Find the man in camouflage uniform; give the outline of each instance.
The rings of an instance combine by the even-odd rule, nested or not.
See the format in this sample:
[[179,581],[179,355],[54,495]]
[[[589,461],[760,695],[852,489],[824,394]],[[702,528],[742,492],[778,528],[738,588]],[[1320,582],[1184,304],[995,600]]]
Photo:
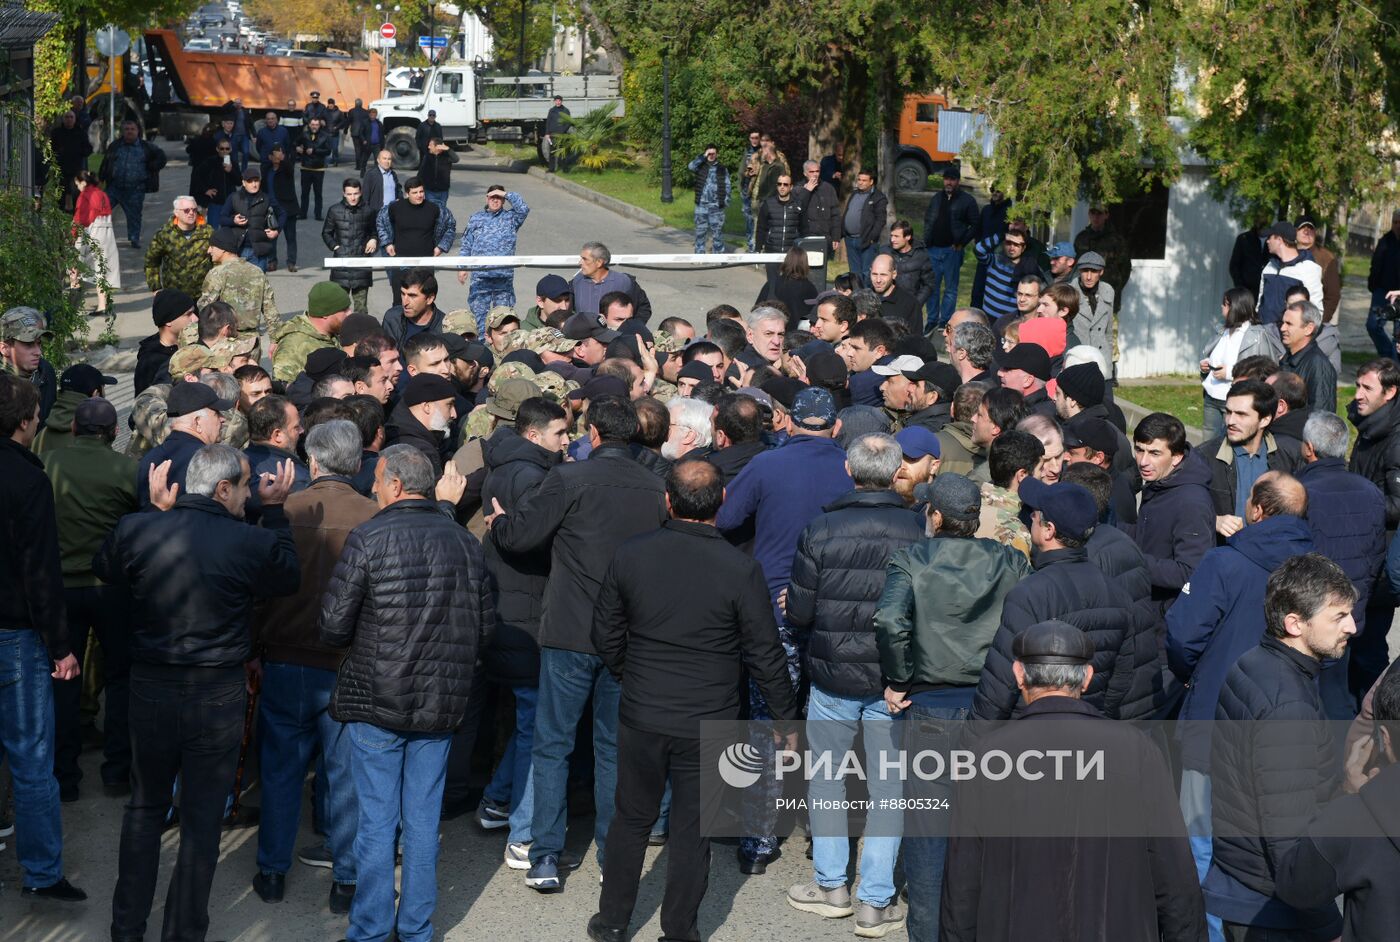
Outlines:
[[224,337],[208,346],[209,356],[206,368],[230,375],[244,365],[256,365],[260,358],[260,339],[256,336],[250,337]]
[[1103,260],[1103,279],[1114,288],[1114,312],[1116,316],[1121,306],[1124,289],[1131,275],[1132,268],[1131,253],[1125,236],[1109,224],[1109,210],[1101,203],[1093,203],[1089,210],[1089,224],[1076,235],[1074,242],[1076,257],[1081,257],[1091,251],[1099,254]]
[[210,368],[213,355],[211,348],[201,344],[195,343],[180,348],[169,360],[169,372],[173,383],[184,381],[197,381],[201,372],[205,369]]
[[[222,300],[232,306],[238,314],[237,332],[244,337],[261,333],[271,336],[282,320],[276,305],[275,295],[265,273],[249,262],[239,257],[237,239],[230,230],[219,230],[210,238],[209,253],[214,262],[214,267],[206,276],[197,302],[200,308],[215,300]],[[188,332],[182,336],[182,342],[193,342],[197,337],[186,340]]]
[[306,312],[282,323],[271,336],[276,346],[273,358],[273,379],[290,383],[305,369],[307,358],[314,350],[326,348],[338,349],[337,336],[343,323],[350,313],[353,305],[349,292],[339,284],[328,281],[316,284],[309,292]]
[[468,309],[455,309],[445,314],[442,325],[442,332],[459,335],[467,339],[475,339],[478,335],[475,315]]
[[209,253],[209,243],[215,231],[198,216],[196,201],[190,196],[179,196],[174,202],[174,212],[169,222],[158,230],[149,243],[145,258],[145,277],[149,290],[154,293],[164,288],[174,288],[194,297],[200,294],[205,278],[214,265]]
[[[459,253],[462,257],[514,256],[516,252],[518,230],[524,224],[529,213],[529,207],[519,193],[506,191],[502,185],[490,185],[486,193],[486,208],[471,215],[464,232]],[[502,305],[513,308],[515,304],[513,269],[483,269],[471,273],[469,305],[477,320],[479,334],[484,334],[487,314],[492,307]],[[459,283],[465,283],[469,273],[463,269],[458,276]]]
[[[165,441],[169,431],[167,419],[167,402],[171,384],[157,384],[147,388],[136,397],[130,417],[132,432],[126,451],[127,455],[139,459],[152,449]],[[184,353],[184,349],[176,354]]]
[[521,330],[521,322],[513,308],[505,305],[496,305],[487,312],[483,337],[488,345],[497,356],[504,356],[503,344],[511,334]]
[[[546,395],[539,381],[539,377],[546,374],[537,374],[526,365],[517,360],[500,366],[487,382],[487,402],[475,407],[461,424],[460,442],[464,445],[473,439],[488,437],[498,425],[500,406],[493,411],[490,407],[496,400],[503,384],[510,380],[522,380],[528,382],[535,391],[533,395]],[[562,385],[563,380],[556,377]]]
[[1032,475],[1044,453],[1044,445],[1032,434],[1019,430],[1006,431],[994,441],[989,449],[988,462],[991,480],[982,484],[982,503],[980,524],[975,537],[990,539],[1021,551],[1029,560],[1031,552],[1030,532],[1020,518],[1021,504],[1019,489],[1022,482]]
[[0,319],[0,370],[33,383],[39,390],[41,422],[46,421],[57,397],[57,376],[51,364],[42,355],[42,343],[52,341],[54,334],[48,330],[45,316],[33,307],[18,306],[8,309]]

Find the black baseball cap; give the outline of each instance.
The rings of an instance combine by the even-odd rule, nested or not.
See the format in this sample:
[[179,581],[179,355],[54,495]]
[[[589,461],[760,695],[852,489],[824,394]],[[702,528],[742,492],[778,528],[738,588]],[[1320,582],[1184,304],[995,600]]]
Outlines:
[[167,401],[167,416],[173,418],[191,414],[207,409],[222,412],[233,408],[235,404],[232,400],[224,400],[219,398],[212,388],[202,383],[192,382],[180,382],[172,388]]
[[555,274],[550,274],[541,278],[537,283],[536,296],[556,300],[561,297],[573,295],[569,282],[559,275]]
[[105,375],[90,364],[80,363],[66,369],[62,375],[59,385],[60,391],[72,391],[88,396],[107,386],[114,386],[118,380],[114,377]]
[[1045,383],[1051,378],[1051,362],[1049,356],[1043,347],[1032,342],[1020,342],[1010,350],[997,350],[993,359],[1000,370],[1021,370]]
[[621,335],[616,331],[608,328],[601,315],[595,314],[578,313],[573,315],[564,322],[561,331],[567,339],[578,341],[594,339],[604,344],[610,343]]

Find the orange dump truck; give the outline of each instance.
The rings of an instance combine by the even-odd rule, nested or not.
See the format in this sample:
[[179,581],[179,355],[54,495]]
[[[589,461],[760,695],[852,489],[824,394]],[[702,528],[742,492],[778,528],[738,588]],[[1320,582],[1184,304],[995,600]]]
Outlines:
[[168,102],[152,101],[160,111],[213,113],[233,99],[241,99],[245,108],[255,116],[270,109],[284,113],[303,107],[311,90],[319,91],[323,102],[332,97],[346,111],[357,97],[367,103],[383,95],[385,70],[383,56],[372,52],[368,59],[286,57],[185,49],[174,30],[149,30],[144,33],[153,73],[168,78],[170,93]]

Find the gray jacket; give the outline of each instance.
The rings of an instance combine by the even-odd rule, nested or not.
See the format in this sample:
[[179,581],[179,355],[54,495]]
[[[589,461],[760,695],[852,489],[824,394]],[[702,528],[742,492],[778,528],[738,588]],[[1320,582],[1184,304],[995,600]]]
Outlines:
[[1100,280],[1092,306],[1079,280],[1076,276],[1071,282],[1079,297],[1079,311],[1074,320],[1073,330],[1083,343],[1093,347],[1099,351],[1110,366],[1111,372],[1116,375],[1116,361],[1117,331],[1114,317],[1115,289],[1106,281]]

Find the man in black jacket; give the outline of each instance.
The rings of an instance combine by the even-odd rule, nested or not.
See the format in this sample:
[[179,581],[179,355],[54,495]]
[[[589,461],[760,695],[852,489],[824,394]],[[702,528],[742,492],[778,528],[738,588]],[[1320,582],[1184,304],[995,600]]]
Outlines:
[[1267,633],[1260,645],[1241,656],[1226,678],[1216,706],[1211,757],[1212,864],[1203,884],[1207,911],[1222,918],[1229,939],[1278,936],[1299,940],[1332,940],[1341,932],[1341,921],[1331,897],[1309,901],[1313,905],[1299,910],[1278,898],[1275,884],[1277,867],[1321,804],[1331,797],[1339,783],[1338,755],[1316,684],[1322,660],[1341,657],[1356,629],[1351,613],[1356,591],[1341,568],[1316,552],[1289,558],[1269,578],[1263,603]]
[[[349,914],[353,935],[386,940],[396,926],[402,937],[431,938],[443,790],[452,732],[463,721],[477,661],[489,642],[495,619],[492,589],[478,541],[454,521],[450,506],[460,499],[466,480],[457,474],[439,486],[432,465],[414,447],[385,448],[376,467],[375,492],[381,511],[351,532],[322,601],[319,639],[326,644],[350,649],[341,665],[330,708],[333,719],[347,724],[359,818],[354,847],[357,883]],[[402,881],[395,913],[395,842],[402,831]]]
[[[736,721],[740,714],[739,688],[742,668],[763,692],[777,722],[796,720],[799,708],[789,680],[762,570],[753,558],[730,546],[713,525],[724,495],[720,473],[706,461],[692,460],[678,463],[667,476],[665,503],[671,517],[658,529],[623,542],[606,571],[592,615],[590,637],[612,676],[622,685],[617,736],[619,767],[615,825],[604,869],[599,910],[586,927],[592,942],[623,942],[635,905],[647,839],[669,781],[673,793],[666,884],[661,912],[662,932],[669,939],[698,939],[697,914],[707,886],[710,867],[709,839],[702,830],[715,818],[717,794],[702,796],[701,721]],[[686,578],[692,572],[706,572],[707,579]]]
[[762,202],[758,211],[755,233],[757,252],[784,253],[795,244],[801,233],[801,225],[804,203],[793,196],[793,182],[791,173],[780,173],[776,181],[777,192]]
[[734,479],[753,458],[768,448],[763,441],[764,423],[763,409],[757,399],[745,394],[726,394],[717,402],[714,420],[714,448],[703,457],[720,469],[726,485]]
[[888,197],[875,187],[875,172],[863,167],[856,177],[855,186],[842,211],[842,228],[849,271],[861,286],[869,286],[868,273],[882,240],[888,212]]
[[618,685],[599,657],[590,634],[594,604],[614,550],[628,537],[655,530],[666,518],[662,481],[633,459],[628,445],[639,428],[635,409],[627,399],[603,396],[590,403],[587,418],[591,453],[586,461],[564,463],[549,471],[538,489],[508,513],[495,501],[487,508],[492,541],[502,553],[523,553],[549,548],[553,575],[545,591],[540,628],[541,666],[539,705],[532,759],[535,790],[527,886],[544,891],[560,888],[560,855],[564,846],[569,755],[573,752],[575,729],[591,694],[593,702],[596,813],[594,836],[601,862],[612,815],[617,773],[616,752]]
[[929,255],[923,242],[914,238],[911,223],[907,220],[900,219],[891,226],[890,237],[890,249],[902,286],[914,296],[917,303],[922,306],[932,297],[934,290],[934,276]]
[[[1357,430],[1357,438],[1348,463],[1348,470],[1361,475],[1380,488],[1385,500],[1387,543],[1391,542],[1400,518],[1400,431],[1396,427],[1400,419],[1400,403],[1396,400],[1400,385],[1400,368],[1393,359],[1379,358],[1363,364],[1358,370],[1355,399],[1347,407],[1348,418]],[[1364,632],[1351,644],[1350,691],[1359,698],[1369,690],[1389,662],[1387,637],[1396,601],[1386,579],[1378,579],[1367,608],[1365,623],[1378,629]]]
[[386,425],[386,441],[389,445],[408,444],[419,450],[430,462],[436,479],[443,474],[446,435],[457,415],[455,406],[456,394],[451,381],[442,376],[420,372],[408,379],[402,386],[400,400],[392,412]]
[[1200,453],[1212,473],[1210,487],[1216,514],[1216,533],[1226,540],[1245,527],[1245,506],[1255,481],[1267,471],[1293,472],[1301,465],[1303,459],[1295,447],[1274,438],[1270,430],[1277,407],[1277,398],[1271,386],[1259,380],[1242,380],[1231,386],[1226,398],[1224,435],[1202,444]]
[[924,239],[933,272],[933,290],[926,303],[926,333],[947,323],[956,307],[958,284],[966,245],[976,239],[980,213],[975,197],[960,188],[960,170],[957,164],[948,164],[943,171],[943,190],[933,196],[926,210],[924,220],[925,230]]
[[[497,769],[484,792],[477,820],[485,830],[509,827],[504,861],[512,869],[528,869],[534,785],[530,768],[540,671],[539,628],[550,569],[550,553],[542,549],[521,553],[503,552],[493,539],[484,542],[485,563],[497,583],[497,625],[492,645],[485,655],[485,667],[495,683],[510,686],[515,700],[515,730]],[[494,501],[510,512],[536,490],[550,470],[561,463],[568,443],[568,414],[563,407],[542,397],[526,398],[517,409],[514,427],[499,427],[481,448],[487,472],[481,488],[482,504],[489,507]]]
[[241,175],[232,151],[232,142],[225,140],[217,144],[215,154],[200,162],[193,170],[191,185],[192,193],[199,205],[203,206],[207,224],[214,229],[220,228],[226,201],[239,188]]
[[1309,301],[1297,301],[1286,307],[1279,325],[1280,335],[1287,351],[1280,361],[1280,367],[1302,377],[1308,388],[1308,404],[1311,409],[1336,412],[1337,371],[1317,343],[1317,335],[1322,325],[1322,310]]
[[261,170],[250,166],[243,171],[243,187],[228,198],[223,216],[224,229],[231,230],[238,241],[240,256],[251,262],[264,272],[268,270],[269,255],[275,260],[275,247],[279,226],[274,202],[270,194],[264,191]]
[[302,219],[307,217],[313,192],[315,199],[315,220],[323,219],[323,189],[326,165],[331,149],[332,134],[325,129],[323,121],[319,118],[311,118],[295,143],[295,160],[302,167],[300,213]]
[[[343,199],[328,210],[322,232],[323,242],[336,258],[361,258],[373,255],[378,247],[376,236],[374,215],[364,203],[361,181],[351,176],[342,183]],[[373,285],[373,271],[369,269],[338,269],[331,269],[330,280],[346,289],[350,294],[354,313],[366,314],[368,289]]]
[[999,627],[988,654],[972,704],[972,719],[1006,720],[1019,712],[1019,694],[1012,668],[1012,643],[1019,633],[1034,624],[1053,619],[1067,621],[1088,635],[1095,649],[1093,677],[1085,691],[1085,700],[1114,719],[1133,679],[1130,663],[1124,663],[1124,653],[1135,650],[1124,642],[1140,626],[1130,597],[1087,558],[1086,546],[1099,517],[1094,499],[1084,488],[1073,484],[1046,485],[1029,477],[1020,484],[1019,494],[1023,505],[1032,511],[1030,528],[1035,572],[1022,581],[1006,596]]
[[[286,243],[287,270],[293,273],[297,272],[297,220],[303,216],[297,200],[294,173],[294,164],[289,158],[288,152],[280,145],[274,145],[269,151],[265,172],[264,189],[271,200],[277,221],[277,227]],[[268,264],[269,271],[276,271],[277,265],[275,245]]]
[[802,201],[801,236],[806,237],[822,237],[826,243],[824,254],[829,258],[833,257],[839,248],[841,236],[840,199],[838,192],[830,183],[821,180],[819,161],[809,160],[803,164],[804,182],[795,188],[794,196]]
[[[1131,725],[1112,721],[1082,698],[1097,675],[1090,662],[1099,658],[1095,644],[1072,624],[1048,619],[1021,632],[1012,642],[1014,680],[1026,706],[1015,722],[998,726],[979,739],[978,750],[1034,763],[1037,756],[1075,752],[1108,756],[1109,772],[1097,781],[1075,780],[1048,767],[1032,780],[1025,774],[963,780],[950,803],[952,818],[938,938],[945,942],[1011,942],[1022,939],[1152,939],[1164,942],[1199,942],[1207,937],[1202,900],[1184,826],[1174,807],[1171,773],[1158,746]],[[908,748],[923,748],[927,734]]]
[[370,156],[370,115],[363,105],[362,99],[356,98],[353,106],[346,114],[348,132],[355,152],[355,171],[357,175],[363,175]]
[[[873,616],[882,598],[890,555],[924,538],[924,523],[891,488],[902,461],[902,446],[890,435],[872,434],[859,437],[847,449],[846,467],[856,489],[827,506],[801,533],[786,596],[786,626],[807,638],[807,664],[811,680],[808,734],[812,750],[842,757],[853,747],[858,726],[863,733],[870,796],[878,803],[868,816],[859,871],[858,927],[888,931],[903,924],[905,916],[896,898],[894,870],[902,812],[892,800],[902,797],[902,781],[879,773],[882,758],[894,754],[900,735],[886,704]],[[851,895],[847,887],[848,847],[846,812],[820,812],[817,807],[840,807],[846,798],[843,780],[815,775],[809,783],[812,812],[814,880],[790,888],[787,901],[795,908],[827,917],[851,914]]]
[[0,688],[0,746],[8,757],[14,788],[18,854],[24,897],[80,902],[87,894],[69,884],[62,872],[62,830],[58,784],[54,776],[53,679],[68,681],[79,676],[79,664],[69,645],[53,488],[39,459],[29,450],[40,426],[38,390],[30,381],[0,373],[0,517],[4,522],[4,539],[0,541],[0,572],[4,573],[0,602],[0,669],[8,679]]
[[1314,908],[1344,895],[1344,924],[1342,939],[1348,942],[1385,938],[1400,921],[1400,896],[1393,891],[1400,882],[1400,850],[1395,839],[1400,833],[1400,763],[1400,671],[1392,671],[1380,682],[1373,695],[1373,711],[1376,724],[1376,750],[1383,763],[1377,774],[1355,794],[1337,797],[1310,823],[1306,835],[1287,852],[1275,877],[1277,895],[1291,905]]
[[113,901],[112,939],[124,942],[143,939],[159,868],[161,838],[177,774],[180,781],[180,850],[164,912],[163,938],[204,938],[209,923],[208,906],[226,801],[236,770],[248,688],[255,684],[250,624],[255,598],[291,594],[301,579],[294,543],[281,506],[294,482],[291,463],[283,463],[276,475],[264,474],[258,486],[263,508],[261,528],[241,520],[251,485],[248,460],[228,445],[214,444],[203,447],[190,461],[182,488],[167,487],[161,468],[152,475],[151,500],[160,512],[132,513],[121,520],[93,559],[93,572],[105,582],[128,589],[133,600],[129,722],[132,742],[132,795],[126,807]]

